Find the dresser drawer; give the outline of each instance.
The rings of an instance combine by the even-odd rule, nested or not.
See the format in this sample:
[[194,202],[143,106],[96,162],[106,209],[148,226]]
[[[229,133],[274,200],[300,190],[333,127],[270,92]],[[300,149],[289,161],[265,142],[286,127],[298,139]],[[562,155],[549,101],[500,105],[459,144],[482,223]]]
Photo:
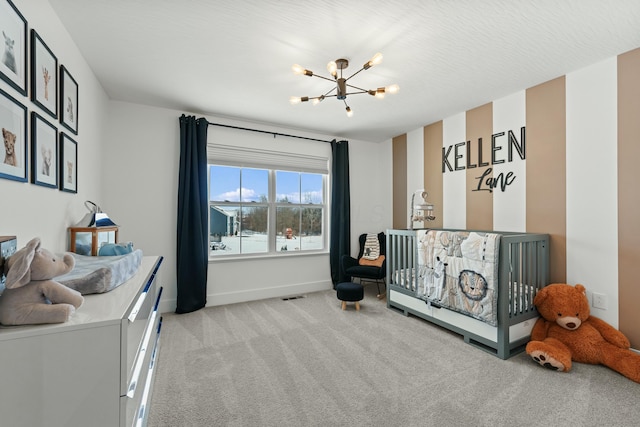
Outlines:
[[[134,376],[139,373],[142,360],[145,355],[141,353],[145,345],[145,335],[149,340],[150,332],[154,327],[153,323],[157,314],[157,307],[160,296],[158,292],[158,272],[160,265],[160,261],[149,275],[146,282],[135,299],[130,310],[122,321],[122,330],[121,337],[122,341],[121,350],[122,365],[120,395],[124,396],[132,393],[131,389],[136,387],[139,380]],[[134,372],[137,366],[138,372]]]
[[159,315],[158,308],[162,292],[160,287],[154,307],[142,339],[141,345],[133,366],[132,375],[128,385],[127,393],[121,397],[121,414],[124,418],[120,425],[129,426],[145,426],[148,416],[149,407],[148,407],[153,383],[155,364],[159,348],[162,319]]

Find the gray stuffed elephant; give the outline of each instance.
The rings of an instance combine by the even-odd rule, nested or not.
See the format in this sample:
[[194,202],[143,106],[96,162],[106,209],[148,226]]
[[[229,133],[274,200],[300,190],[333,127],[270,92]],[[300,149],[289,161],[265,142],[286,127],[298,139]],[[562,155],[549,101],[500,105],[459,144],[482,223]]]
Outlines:
[[6,288],[0,297],[0,322],[4,325],[15,325],[61,323],[66,322],[84,300],[81,293],[51,279],[70,272],[75,267],[75,259],[68,253],[59,258],[49,251],[41,247],[40,238],[34,238],[24,247],[11,256],[6,263]]

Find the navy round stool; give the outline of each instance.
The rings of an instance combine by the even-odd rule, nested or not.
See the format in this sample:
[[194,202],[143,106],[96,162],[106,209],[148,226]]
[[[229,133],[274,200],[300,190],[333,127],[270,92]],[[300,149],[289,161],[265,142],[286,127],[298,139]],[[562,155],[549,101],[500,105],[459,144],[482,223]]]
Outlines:
[[363,300],[364,294],[363,286],[361,284],[352,282],[343,282],[336,285],[337,298],[342,301],[342,310],[346,310],[346,302],[355,302],[355,307],[358,312],[360,310],[360,306],[359,301]]

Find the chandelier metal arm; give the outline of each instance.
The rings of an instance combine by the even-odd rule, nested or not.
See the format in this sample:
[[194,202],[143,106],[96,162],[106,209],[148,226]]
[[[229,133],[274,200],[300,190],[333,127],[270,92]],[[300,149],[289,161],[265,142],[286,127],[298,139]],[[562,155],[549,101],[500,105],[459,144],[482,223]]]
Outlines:
[[366,69],[364,67],[362,68],[351,75],[347,78],[344,80],[347,81],[362,71]]
[[330,81],[335,83],[335,79],[333,78],[328,78],[317,74],[313,74],[312,76],[320,78],[325,80]]
[[[359,92],[351,92],[344,94],[347,95],[351,95],[364,93],[368,93],[368,91],[363,91]],[[331,97],[336,97],[339,95],[335,94],[331,95],[325,94],[327,95],[321,95],[326,98]],[[321,97],[311,97],[313,98],[308,98],[310,99],[319,98]]]
[[[356,93],[368,93],[371,91],[363,89],[362,88],[347,84],[346,86],[361,91]],[[347,95],[351,94],[352,93],[347,93]]]

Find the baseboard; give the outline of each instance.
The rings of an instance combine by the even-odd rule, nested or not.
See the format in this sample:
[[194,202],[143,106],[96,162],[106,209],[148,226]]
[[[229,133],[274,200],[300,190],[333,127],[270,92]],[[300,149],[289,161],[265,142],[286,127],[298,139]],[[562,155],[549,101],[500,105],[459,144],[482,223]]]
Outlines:
[[293,296],[306,293],[328,290],[332,288],[331,282],[326,282],[315,282],[267,288],[215,294],[209,294],[207,297],[207,306],[215,306],[231,304],[271,298],[275,298]]
[[[267,288],[212,294],[207,294],[207,307],[217,306],[245,302],[273,298],[286,297],[298,295],[306,293],[322,291],[332,289],[332,283],[328,281],[315,282]],[[174,312],[176,305],[176,299],[161,300],[159,307],[160,313]]]

